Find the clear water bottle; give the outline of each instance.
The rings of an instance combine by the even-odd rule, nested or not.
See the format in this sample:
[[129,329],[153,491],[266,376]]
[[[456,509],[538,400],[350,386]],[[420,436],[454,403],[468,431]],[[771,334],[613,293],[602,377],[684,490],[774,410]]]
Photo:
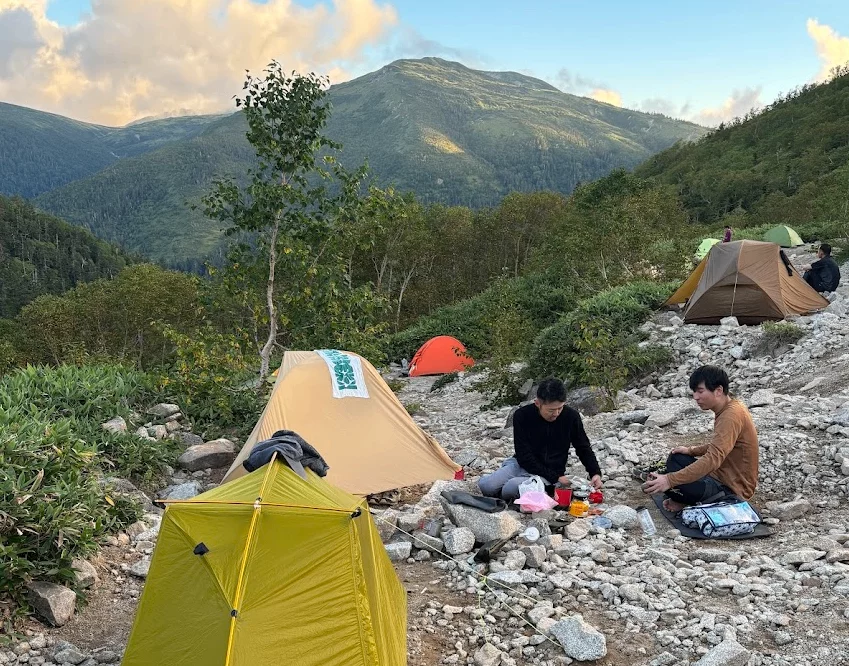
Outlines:
[[654,536],[657,530],[649,511],[645,506],[637,508],[637,514],[640,525],[644,535],[648,537]]

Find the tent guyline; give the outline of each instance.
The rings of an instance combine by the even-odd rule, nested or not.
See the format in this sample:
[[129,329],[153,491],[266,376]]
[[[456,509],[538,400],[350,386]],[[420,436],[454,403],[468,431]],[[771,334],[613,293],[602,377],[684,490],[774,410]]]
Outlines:
[[[438,554],[458,564],[461,569],[480,580],[487,589],[495,594],[507,590],[516,595],[532,602],[537,605],[539,601],[501,581],[493,580],[469,567],[466,561],[460,560],[441,550],[436,550]],[[380,516],[373,516],[380,521],[388,525],[422,545],[428,550],[434,552],[433,547],[412,534],[404,530]],[[521,621],[536,632],[536,627],[525,619],[522,614],[502,600],[502,603]],[[556,646],[560,645],[547,636],[543,635],[545,640]],[[490,581],[503,588],[503,590],[495,590],[490,585]],[[483,604],[480,592],[477,596],[479,607]],[[488,606],[489,610],[495,610],[495,606]]]

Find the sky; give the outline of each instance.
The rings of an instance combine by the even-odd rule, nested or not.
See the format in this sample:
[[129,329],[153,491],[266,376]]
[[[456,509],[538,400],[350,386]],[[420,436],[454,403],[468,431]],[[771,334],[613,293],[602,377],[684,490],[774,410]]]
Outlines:
[[142,117],[194,113],[214,113],[233,109],[232,97],[240,91],[246,69],[257,73],[273,58],[287,70],[316,71],[338,83],[372,71],[396,59],[441,56],[480,69],[517,71],[546,80],[564,91],[639,110],[658,112],[712,126],[770,102],[780,93],[827,76],[831,68],[849,61],[849,0],[717,0],[707,1],[625,0],[511,0],[0,0],[0,100],[107,125],[122,125]]

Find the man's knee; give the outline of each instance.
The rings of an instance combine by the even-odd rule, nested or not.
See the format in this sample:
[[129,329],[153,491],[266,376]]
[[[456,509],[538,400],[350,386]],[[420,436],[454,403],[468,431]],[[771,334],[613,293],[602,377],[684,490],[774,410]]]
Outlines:
[[668,457],[666,463],[667,471],[677,471],[686,467],[696,461],[695,457],[687,454],[679,453],[671,453]]
[[481,477],[478,481],[478,486],[482,494],[489,497],[497,497],[500,493],[502,489],[502,485],[501,484],[496,476],[497,473],[493,473]]

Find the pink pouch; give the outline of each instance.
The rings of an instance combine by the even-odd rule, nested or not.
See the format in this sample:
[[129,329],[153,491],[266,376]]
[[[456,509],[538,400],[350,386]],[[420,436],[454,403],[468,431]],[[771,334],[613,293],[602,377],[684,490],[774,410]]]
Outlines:
[[524,494],[514,502],[522,507],[523,511],[532,512],[536,512],[551,509],[557,505],[557,501],[550,497],[545,492],[535,491],[529,491]]

